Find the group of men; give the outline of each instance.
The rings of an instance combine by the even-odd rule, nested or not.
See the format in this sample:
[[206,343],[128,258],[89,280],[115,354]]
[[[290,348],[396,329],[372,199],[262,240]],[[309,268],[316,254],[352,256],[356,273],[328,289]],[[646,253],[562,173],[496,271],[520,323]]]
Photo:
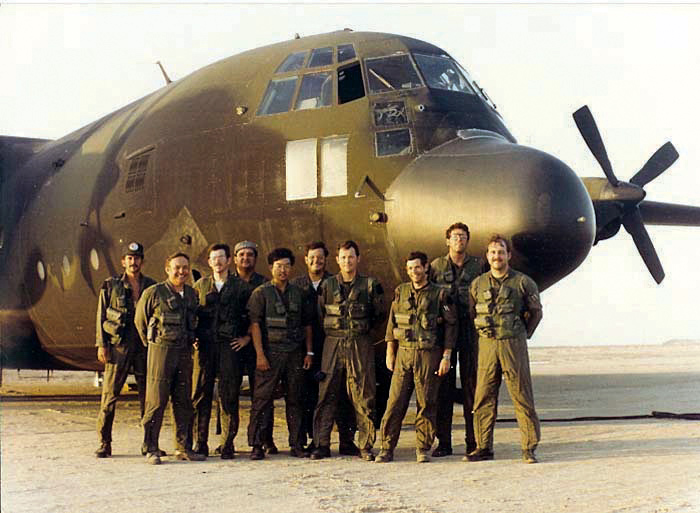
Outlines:
[[[377,462],[391,462],[411,396],[416,390],[416,461],[421,462],[452,454],[452,421],[457,361],[460,368],[467,462],[492,459],[498,390],[504,375],[520,427],[523,459],[532,464],[540,433],[534,405],[526,342],[543,316],[535,282],[510,267],[510,241],[496,234],[489,242],[485,261],[467,255],[469,228],[460,222],[446,229],[447,254],[428,264],[428,256],[417,250],[406,257],[407,282],[397,286],[387,318],[382,286],[376,278],[359,274],[360,247],[351,239],[337,246],[338,275],[325,271],[329,251],[323,242],[309,243],[305,253],[306,273],[290,280],[296,257],[289,248],[276,248],[267,255],[272,280],[254,272],[258,247],[248,240],[237,243],[232,255],[228,244],[212,244],[207,251],[210,274],[189,287],[190,257],[176,252],[165,261],[166,280],[158,284],[142,274],[143,248],[138,242],[129,244],[122,259],[124,275],[107,279],[100,290],[97,315],[98,359],[105,364],[102,400],[98,421],[100,444],[96,457],[111,456],[111,434],[116,401],[131,368],[136,376],[144,431],[142,452],[150,464],[159,464],[165,454],[157,444],[165,408],[171,398],[175,429],[175,459],[197,461],[209,456],[208,435],[217,378],[222,432],[217,454],[223,459],[234,458],[239,419],[239,397],[243,374],[248,374],[252,397],[248,435],[250,458],[257,461],[277,452],[273,439],[273,402],[279,389],[283,391],[291,457],[329,458],[333,423],[339,428],[339,453]],[[387,405],[380,425],[381,451],[374,455],[376,402],[375,335],[386,320],[386,367],[392,374]]]

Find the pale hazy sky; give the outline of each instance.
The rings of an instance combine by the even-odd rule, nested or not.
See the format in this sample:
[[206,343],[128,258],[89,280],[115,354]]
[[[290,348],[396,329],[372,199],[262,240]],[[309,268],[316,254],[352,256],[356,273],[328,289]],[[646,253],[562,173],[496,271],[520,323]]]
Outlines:
[[[554,154],[582,176],[604,176],[576,129],[570,113],[587,103],[595,115],[617,176],[628,180],[660,145],[671,139],[682,157],[665,174],[645,187],[650,200],[700,205],[700,149],[696,127],[700,118],[700,5],[503,4],[485,5],[394,3],[295,4],[119,5],[115,4],[17,5],[4,2],[0,6],[0,135],[57,138],[165,85],[155,62],[161,60],[174,81],[213,61],[262,45],[343,28],[397,33],[428,41],[442,48],[462,63],[495,101],[508,127],[520,143]],[[594,248],[582,267],[543,294],[545,316],[532,345],[569,345],[657,343],[674,338],[700,339],[697,286],[700,289],[700,228],[647,227],[668,275],[660,287],[653,282],[626,231]]]

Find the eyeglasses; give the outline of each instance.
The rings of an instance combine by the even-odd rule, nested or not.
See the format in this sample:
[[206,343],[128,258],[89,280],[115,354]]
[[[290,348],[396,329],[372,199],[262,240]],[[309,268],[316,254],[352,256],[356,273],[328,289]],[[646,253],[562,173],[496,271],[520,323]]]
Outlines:
[[452,234],[450,237],[451,240],[467,240],[468,238],[469,237],[465,234]]

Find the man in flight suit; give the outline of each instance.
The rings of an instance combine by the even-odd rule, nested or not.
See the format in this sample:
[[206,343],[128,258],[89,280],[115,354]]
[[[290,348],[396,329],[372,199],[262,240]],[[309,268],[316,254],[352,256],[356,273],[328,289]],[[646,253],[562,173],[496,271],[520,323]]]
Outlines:
[[222,415],[222,436],[220,454],[222,459],[232,459],[234,455],[234,439],[238,430],[239,416],[239,396],[242,377],[239,351],[250,343],[246,307],[251,291],[247,284],[229,272],[231,257],[229,245],[221,243],[210,245],[208,262],[213,275],[201,278],[193,285],[199,299],[198,318],[194,358],[193,391],[193,405],[194,409],[193,428],[196,441],[194,451],[207,456],[209,452],[208,445],[209,427],[215,379],[219,379],[219,393]]
[[253,461],[265,458],[263,447],[276,386],[282,381],[285,385],[286,416],[289,435],[290,455],[294,457],[306,457],[302,444],[302,395],[304,371],[311,367],[313,354],[311,320],[315,312],[302,289],[288,282],[290,271],[295,259],[293,253],[288,248],[277,248],[267,256],[273,279],[254,290],[247,305],[251,326],[251,331],[256,354],[256,380],[248,429],[248,443],[253,448],[250,457]]
[[147,463],[160,464],[159,436],[164,413],[169,397],[172,397],[172,408],[176,432],[175,440],[176,444],[175,458],[179,460],[202,461],[205,456],[192,452],[188,446],[188,433],[193,413],[191,394],[192,380],[192,345],[195,337],[196,315],[198,300],[195,290],[186,284],[190,274],[189,258],[186,254],[178,252],[168,257],[165,262],[166,280],[150,287],[144,292],[136,307],[135,324],[143,344],[148,346],[145,412],[142,419],[144,431],[144,440],[147,447]]
[[447,291],[428,281],[428,259],[426,253],[412,252],[406,260],[406,267],[410,282],[401,284],[396,288],[387,326],[385,339],[387,343],[386,365],[393,373],[387,406],[381,425],[381,450],[375,461],[380,463],[391,461],[400,435],[402,421],[405,416],[414,388],[416,392],[417,413],[415,422],[417,463],[429,462],[428,453],[434,441],[438,389],[441,378],[450,371],[450,359],[457,335],[457,321],[451,297]]
[[[313,416],[318,398],[319,382],[324,376],[320,368],[324,337],[323,330],[317,314],[312,321],[313,343],[313,363],[311,369],[305,373],[303,401],[303,433],[311,441],[306,449],[309,454],[316,448],[313,442]],[[290,281],[304,290],[316,310],[318,303],[318,295],[320,284],[332,275],[326,271],[326,262],[329,252],[323,241],[310,242],[306,247],[305,262],[307,266],[307,272]],[[339,440],[339,454],[359,456],[359,450],[353,440],[356,429],[354,417],[354,411],[346,393],[342,388],[335,421],[338,426]]]
[[[234,265],[235,263],[234,275],[238,277],[250,286],[251,291],[269,280],[263,275],[256,272],[255,269],[258,256],[258,248],[256,243],[248,240],[238,241],[234,248]],[[250,344],[241,350],[240,359],[242,367],[242,373],[248,376],[251,398],[254,396],[255,381],[256,359],[255,348]],[[278,450],[273,440],[274,414],[274,405],[271,405],[272,410],[267,418],[269,419],[264,436],[265,440],[263,447],[267,454],[277,454]]]
[[472,320],[469,316],[469,287],[472,281],[485,271],[483,259],[467,255],[467,251],[470,235],[469,228],[464,223],[456,222],[446,229],[447,255],[434,259],[430,266],[430,280],[450,292],[458,317],[458,336],[455,349],[452,353],[450,371],[441,382],[438,394],[438,401],[436,433],[438,444],[432,454],[435,458],[452,455],[452,431],[453,409],[456,387],[456,365],[459,360],[465,433],[466,453],[472,452],[476,447],[473,425],[473,417],[472,413],[476,378],[476,358],[477,349]]
[[471,315],[479,335],[478,368],[477,384],[474,405],[474,425],[478,448],[464,458],[469,461],[493,460],[493,433],[496,419],[498,392],[503,376],[513,403],[520,432],[523,458],[526,463],[537,463],[534,453],[540,439],[540,425],[535,409],[527,346],[527,339],[531,337],[542,317],[542,308],[536,283],[531,278],[510,268],[511,249],[509,241],[500,235],[495,235],[489,240],[486,257],[491,269],[473,281],[470,290]]
[[319,304],[322,323],[326,336],[324,343],[321,368],[326,377],[319,386],[319,398],[314,417],[314,441],[316,448],[311,455],[312,459],[321,459],[330,456],[330,435],[340,395],[340,388],[345,387],[355,410],[358,431],[358,443],[361,458],[367,461],[374,461],[372,450],[376,436],[376,430],[374,422],[376,385],[374,345],[369,331],[383,322],[386,314],[383,301],[383,290],[380,283],[374,278],[361,275],[356,271],[360,260],[359,246],[353,241],[349,240],[339,245],[337,260],[340,270],[339,274],[325,280],[320,287]]
[[[99,459],[111,456],[112,429],[115,413],[116,403],[129,373],[132,367],[137,383],[141,417],[144,413],[146,366],[146,353],[134,324],[134,315],[135,307],[144,289],[156,283],[153,279],[142,274],[141,270],[144,255],[142,244],[132,241],[125,249],[121,261],[124,271],[122,275],[109,278],[105,280],[100,290],[98,298],[96,336],[97,356],[99,361],[105,365],[103,380],[101,404],[97,422],[97,428],[100,445],[95,454]],[[142,445],[142,452],[145,456],[146,447]]]

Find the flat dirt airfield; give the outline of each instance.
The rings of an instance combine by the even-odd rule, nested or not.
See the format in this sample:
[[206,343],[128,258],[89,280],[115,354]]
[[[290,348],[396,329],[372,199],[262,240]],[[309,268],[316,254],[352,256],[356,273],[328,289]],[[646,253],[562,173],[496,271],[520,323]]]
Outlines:
[[[652,418],[547,422],[554,419],[648,415],[653,411],[681,413],[700,412],[700,343],[648,346],[566,347],[530,347],[537,411],[542,421],[542,441],[537,453],[541,463],[529,466],[520,461],[519,437],[515,422],[498,422],[495,437],[495,461],[462,463],[464,428],[460,405],[455,405],[454,455],[421,465],[415,463],[413,422],[415,407],[410,408],[393,464],[367,463],[351,457],[335,457],[318,461],[291,459],[287,454],[283,401],[276,402],[275,439],[282,452],[259,462],[250,461],[245,437],[250,401],[244,397],[241,407],[241,429],[236,440],[236,460],[224,461],[212,456],[205,462],[176,462],[167,457],[159,468],[147,465],[139,452],[142,434],[138,421],[138,403],[132,397],[117,404],[112,459],[95,459],[97,399],[68,395],[100,394],[92,385],[93,373],[56,371],[46,384],[46,372],[4,370],[0,391],[1,495],[0,509],[3,513],[38,512],[272,512],[390,512],[413,513],[464,512],[700,512],[700,421]],[[172,454],[172,420],[168,414],[161,435],[161,447]],[[498,419],[514,419],[513,410],[503,385]],[[56,398],[36,400],[30,396],[56,393]],[[217,446],[213,421],[209,448]]]

